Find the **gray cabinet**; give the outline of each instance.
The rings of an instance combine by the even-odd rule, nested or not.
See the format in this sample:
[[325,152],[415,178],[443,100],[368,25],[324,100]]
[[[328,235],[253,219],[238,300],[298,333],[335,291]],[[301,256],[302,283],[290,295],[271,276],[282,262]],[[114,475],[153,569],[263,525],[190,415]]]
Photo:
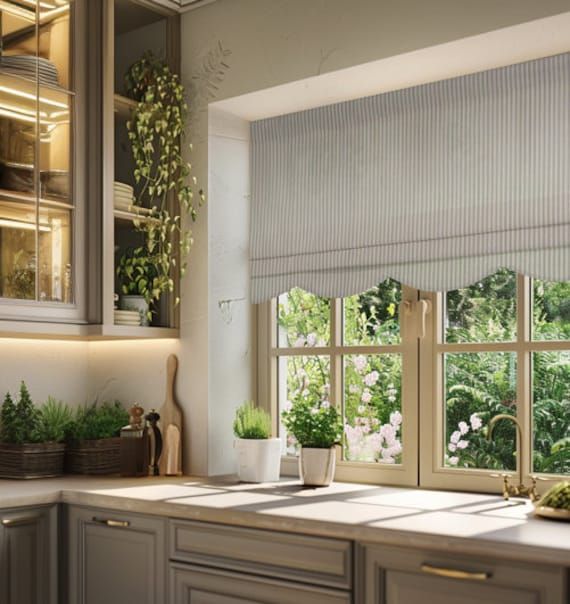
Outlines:
[[352,600],[351,595],[346,592],[283,581],[269,579],[251,575],[211,569],[192,565],[172,564],[170,568],[170,604],[350,604]]
[[134,602],[138,604],[163,604],[166,600],[166,535],[164,518],[79,507],[69,507],[67,520],[68,540],[68,602],[75,604],[108,604]]
[[560,567],[535,565],[445,554],[419,550],[373,545],[361,547],[359,551],[360,567],[360,578],[356,601],[366,604],[469,604],[562,604],[567,603],[566,580],[566,570]]
[[0,510],[0,603],[5,604],[58,604],[58,583],[57,579],[58,543],[57,539],[58,527],[58,510],[56,505],[47,507],[23,508],[12,510]]

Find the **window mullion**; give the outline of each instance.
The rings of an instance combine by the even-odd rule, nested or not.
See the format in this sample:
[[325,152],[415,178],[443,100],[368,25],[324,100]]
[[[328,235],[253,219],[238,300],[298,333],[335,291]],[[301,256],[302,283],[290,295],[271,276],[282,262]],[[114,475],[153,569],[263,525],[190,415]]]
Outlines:
[[[344,422],[345,416],[344,403],[344,399],[342,390],[343,386],[342,371],[342,358],[339,353],[338,349],[342,344],[342,299],[335,298],[331,300],[331,318],[330,322],[331,326],[330,340],[331,344],[330,367],[330,392],[331,404],[335,405],[340,411]],[[344,451],[338,450],[342,460],[344,458]]]
[[517,456],[517,465],[522,464],[522,473],[524,477],[528,476],[532,470],[532,384],[532,365],[529,345],[531,334],[531,311],[532,307],[531,292],[531,279],[522,275],[518,275],[517,280],[517,415],[522,427],[523,443],[518,443]]

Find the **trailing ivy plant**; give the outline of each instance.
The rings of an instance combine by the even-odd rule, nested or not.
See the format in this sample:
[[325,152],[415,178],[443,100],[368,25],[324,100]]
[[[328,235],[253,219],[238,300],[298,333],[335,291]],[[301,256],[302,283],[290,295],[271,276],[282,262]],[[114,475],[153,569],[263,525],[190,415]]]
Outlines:
[[193,191],[197,182],[195,177],[191,178],[191,165],[183,158],[183,145],[188,108],[185,98],[185,90],[179,79],[164,62],[147,53],[137,62],[130,67],[125,77],[127,93],[137,103],[127,124],[128,134],[135,166],[134,176],[137,187],[135,205],[151,209],[149,220],[134,219],[135,227],[143,233],[149,259],[157,270],[144,294],[149,305],[158,301],[162,294],[174,292],[174,274],[178,268],[181,276],[185,274],[187,257],[193,242],[192,233],[187,221],[196,221],[198,207],[204,200],[204,193],[199,189],[197,202]]

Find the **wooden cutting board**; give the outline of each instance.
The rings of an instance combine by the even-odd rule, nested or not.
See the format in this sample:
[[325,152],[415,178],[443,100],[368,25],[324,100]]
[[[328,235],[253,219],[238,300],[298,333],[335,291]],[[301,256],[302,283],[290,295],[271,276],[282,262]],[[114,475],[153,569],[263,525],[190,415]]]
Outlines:
[[170,354],[167,360],[166,383],[166,392],[164,404],[159,410],[160,418],[160,423],[163,441],[163,449],[159,464],[160,472],[161,475],[182,475],[182,411],[175,398],[174,391],[174,386],[178,364],[178,360],[175,354]]

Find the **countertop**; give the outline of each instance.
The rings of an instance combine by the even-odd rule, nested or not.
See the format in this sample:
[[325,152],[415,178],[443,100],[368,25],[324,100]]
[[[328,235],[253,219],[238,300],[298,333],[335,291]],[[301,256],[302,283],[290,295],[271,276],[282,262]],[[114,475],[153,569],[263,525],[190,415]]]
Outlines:
[[528,500],[504,501],[501,496],[344,483],[337,483],[325,488],[305,488],[297,481],[286,480],[262,485],[242,484],[230,479],[206,480],[192,477],[135,479],[74,477],[69,476],[58,479],[27,481],[0,480],[0,509],[60,502],[133,512],[255,528],[420,548],[570,566],[570,524],[532,516],[533,506]]

